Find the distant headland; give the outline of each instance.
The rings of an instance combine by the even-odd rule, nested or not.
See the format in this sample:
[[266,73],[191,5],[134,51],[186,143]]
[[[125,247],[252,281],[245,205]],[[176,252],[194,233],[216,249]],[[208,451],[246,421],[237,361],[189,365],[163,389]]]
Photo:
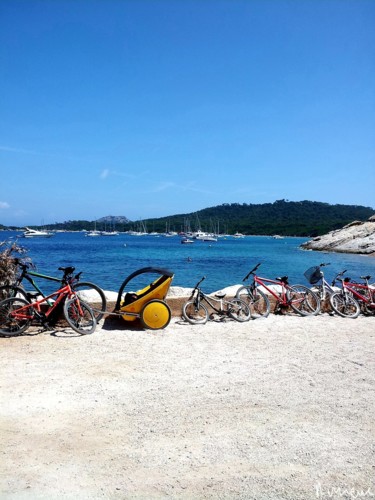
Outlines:
[[[92,221],[82,220],[72,220],[48,224],[48,229],[74,231],[93,230],[95,225],[100,230],[114,230],[123,232],[141,229],[146,232],[163,232],[167,230],[179,232],[200,229],[211,233],[222,234],[234,234],[238,232],[247,235],[268,235],[295,236],[314,238],[339,229],[355,221],[366,222],[375,212],[374,208],[356,205],[331,204],[304,200],[296,202],[283,199],[270,203],[261,204],[241,203],[228,203],[203,209],[193,213],[179,214],[158,218],[152,218],[135,221],[130,220],[125,216],[107,216]],[[8,227],[0,224],[0,229],[21,229],[14,226]],[[35,229],[39,229],[43,226],[27,225]]]

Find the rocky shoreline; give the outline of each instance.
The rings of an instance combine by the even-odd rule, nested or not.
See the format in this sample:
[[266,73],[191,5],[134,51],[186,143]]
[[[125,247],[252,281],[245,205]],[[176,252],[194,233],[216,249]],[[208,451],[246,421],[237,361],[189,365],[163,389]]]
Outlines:
[[351,253],[375,256],[375,216],[371,216],[368,221],[364,222],[360,221],[355,221],[347,225],[340,229],[332,231],[325,235],[317,237],[302,244],[301,249],[310,250],[345,253]]

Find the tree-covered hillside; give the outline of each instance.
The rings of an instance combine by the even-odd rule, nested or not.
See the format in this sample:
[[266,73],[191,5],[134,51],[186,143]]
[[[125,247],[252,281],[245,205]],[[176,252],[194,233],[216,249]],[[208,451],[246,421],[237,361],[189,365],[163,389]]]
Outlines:
[[178,232],[190,224],[191,229],[196,229],[199,224],[203,230],[212,231],[218,228],[220,232],[232,234],[239,232],[246,234],[271,235],[276,234],[302,236],[313,236],[320,235],[343,226],[355,220],[365,221],[375,213],[374,209],[369,207],[345,205],[332,205],[325,203],[308,201],[294,202],[279,200],[273,203],[261,204],[225,204],[204,209],[192,214],[183,214],[162,218],[144,221],[148,230],[163,231],[167,227]]
[[49,229],[60,230],[91,230],[95,228],[99,230],[110,230],[114,229],[118,231],[141,230],[164,232],[168,230],[179,231],[200,229],[211,232],[217,232],[229,234],[240,232],[244,234],[306,236],[317,236],[342,227],[355,220],[366,221],[370,216],[375,214],[374,208],[351,205],[331,205],[327,203],[307,201],[291,202],[284,200],[278,200],[273,203],[259,204],[250,204],[228,203],[204,209],[195,213],[179,214],[161,218],[149,219],[141,221],[130,221],[124,216],[108,216],[94,221],[76,220],[53,224],[48,226]]

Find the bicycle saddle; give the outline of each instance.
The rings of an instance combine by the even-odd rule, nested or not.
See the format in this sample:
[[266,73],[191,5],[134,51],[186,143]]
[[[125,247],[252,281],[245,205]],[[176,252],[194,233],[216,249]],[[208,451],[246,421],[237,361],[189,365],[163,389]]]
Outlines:
[[366,280],[370,280],[372,276],[368,275],[366,276],[360,276],[360,279]]
[[215,293],[215,297],[217,297],[219,299],[223,299],[226,295],[226,293],[224,292],[217,292],[219,293]]
[[64,272],[66,274],[72,274],[74,272],[75,268],[76,267],[59,267],[58,270],[60,270]]
[[274,278],[278,281],[280,281],[286,284],[288,284],[288,276],[282,276],[284,277],[280,277]]

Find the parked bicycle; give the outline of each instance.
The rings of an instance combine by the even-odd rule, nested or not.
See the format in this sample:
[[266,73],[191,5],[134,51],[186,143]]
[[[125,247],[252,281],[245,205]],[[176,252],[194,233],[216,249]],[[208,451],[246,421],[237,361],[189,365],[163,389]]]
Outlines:
[[352,294],[360,305],[361,312],[366,315],[375,315],[375,286],[369,284],[369,281],[372,277],[369,275],[365,276],[362,276],[359,278],[363,280],[363,283],[353,282],[347,282],[346,286],[350,290]]
[[330,265],[330,263],[322,263],[317,266],[311,267],[305,271],[304,275],[309,283],[314,286],[313,292],[318,296],[320,302],[320,306],[321,310],[327,306],[331,309],[330,301],[329,300],[332,294],[337,292],[336,282],[346,273],[346,270],[342,271],[335,276],[330,285],[324,277],[323,267]]
[[[61,278],[53,277],[39,273],[30,269],[31,264],[24,262],[19,259],[15,259],[15,263],[20,270],[16,280],[10,283],[0,286],[0,302],[6,298],[19,297],[23,298],[29,302],[40,297],[46,298],[45,294],[37,284],[33,278],[34,277],[56,282],[62,282]],[[99,322],[102,318],[106,309],[107,304],[105,295],[102,289],[97,285],[90,282],[80,281],[81,271],[74,278],[71,284],[72,289],[76,292],[81,299],[91,304],[93,309],[96,321]],[[24,280],[31,284],[33,291],[26,290],[24,286]]]
[[[237,298],[230,300],[225,300],[226,293],[218,293],[213,296],[205,294],[200,287],[200,284],[204,281],[205,277],[201,277],[203,278],[196,284],[188,301],[183,306],[182,312],[185,320],[192,324],[203,324],[207,322],[209,318],[214,320],[216,316],[222,319],[228,317],[240,322],[244,322],[249,320],[251,316],[249,307],[245,302]],[[207,306],[213,311],[210,315]]]
[[356,283],[351,283],[349,277],[341,278],[342,287],[340,291],[333,294],[330,298],[330,302],[332,307],[336,313],[343,317],[353,318],[353,319],[357,318],[362,310],[366,314],[373,314],[375,311],[375,295],[374,291],[368,283],[372,276],[365,276],[360,278],[365,280],[364,284]]
[[254,318],[261,317],[268,317],[271,307],[270,301],[265,291],[276,300],[275,308],[275,312],[288,309],[290,307],[296,312],[303,316],[317,315],[320,310],[320,303],[319,299],[315,293],[307,287],[303,285],[289,285],[287,276],[278,277],[274,279],[263,278],[255,274],[261,263],[258,263],[245,277],[242,281],[247,281],[250,276],[253,276],[253,282],[249,285],[240,287],[236,293],[236,297],[244,301],[249,305],[251,313]]
[[61,268],[58,269],[65,272],[61,281],[63,285],[59,290],[47,296],[35,301],[28,301],[21,297],[16,297],[8,298],[0,302],[0,335],[5,336],[13,336],[18,335],[26,331],[32,323],[38,323],[47,329],[51,329],[52,323],[56,318],[62,306],[64,316],[67,322],[72,329],[81,334],[90,334],[94,332],[97,324],[92,309],[84,301],[80,300],[78,295],[72,287],[72,283],[78,276],[71,276],[75,269],[73,267]]

